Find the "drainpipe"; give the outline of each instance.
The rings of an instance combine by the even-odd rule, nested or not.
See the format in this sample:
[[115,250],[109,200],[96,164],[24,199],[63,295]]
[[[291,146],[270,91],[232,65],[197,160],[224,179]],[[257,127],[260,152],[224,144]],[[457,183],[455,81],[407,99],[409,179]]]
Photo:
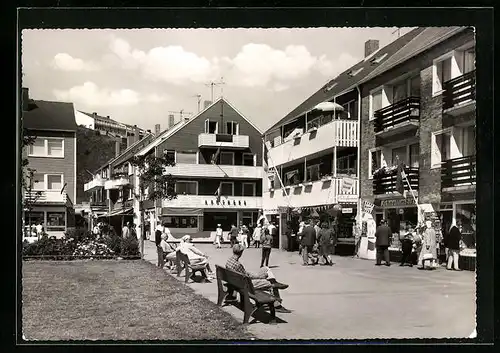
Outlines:
[[361,121],[361,91],[358,84],[356,85],[356,89],[358,93],[358,115],[357,120],[358,122],[356,138],[357,140],[357,188],[358,192],[357,213],[357,223],[358,229],[361,229],[361,214],[362,216],[361,207],[361,201],[360,186],[361,172],[360,168],[361,162],[360,164],[361,158],[360,151],[361,151],[360,147],[361,143],[360,139]]

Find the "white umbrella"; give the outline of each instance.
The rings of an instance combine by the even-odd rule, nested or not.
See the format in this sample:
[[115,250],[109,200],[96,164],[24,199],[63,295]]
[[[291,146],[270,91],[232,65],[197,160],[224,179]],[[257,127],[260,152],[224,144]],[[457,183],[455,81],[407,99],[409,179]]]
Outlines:
[[324,111],[344,111],[344,108],[340,105],[338,103],[330,102],[322,102],[318,104],[312,109],[314,109]]

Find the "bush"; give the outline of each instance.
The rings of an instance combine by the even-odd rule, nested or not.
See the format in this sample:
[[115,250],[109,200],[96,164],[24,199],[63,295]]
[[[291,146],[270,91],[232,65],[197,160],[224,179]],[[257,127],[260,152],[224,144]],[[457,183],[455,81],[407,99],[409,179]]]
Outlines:
[[121,248],[122,238],[117,235],[115,234],[117,233],[113,233],[106,235],[104,238],[104,244],[112,251],[117,254],[120,254],[121,250]]
[[139,244],[137,238],[133,236],[129,236],[129,237],[122,239],[121,244],[120,255],[124,257],[140,257]]
[[79,242],[89,240],[95,240],[96,236],[91,232],[84,228],[72,228],[65,232],[65,238],[69,240],[69,239],[73,239],[74,241]]
[[77,258],[95,257],[102,258],[110,258],[114,257],[114,252],[108,248],[104,241],[86,240],[88,241],[80,242],[78,243],[75,250],[74,249],[73,255]]
[[43,256],[48,259],[53,259],[58,260],[67,259],[68,255],[72,255],[76,247],[76,242],[63,239],[58,239],[45,237],[41,237],[39,241],[31,244],[25,243],[23,245],[23,256]]

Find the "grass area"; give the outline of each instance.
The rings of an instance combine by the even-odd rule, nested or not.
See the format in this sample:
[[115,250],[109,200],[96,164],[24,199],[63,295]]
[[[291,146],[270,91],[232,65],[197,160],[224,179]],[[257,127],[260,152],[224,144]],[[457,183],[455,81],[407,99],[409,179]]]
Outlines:
[[27,340],[138,340],[252,339],[251,335],[241,323],[206,298],[194,293],[192,289],[150,264],[141,260],[133,261],[121,261],[111,260],[87,261],[23,261],[23,333]]

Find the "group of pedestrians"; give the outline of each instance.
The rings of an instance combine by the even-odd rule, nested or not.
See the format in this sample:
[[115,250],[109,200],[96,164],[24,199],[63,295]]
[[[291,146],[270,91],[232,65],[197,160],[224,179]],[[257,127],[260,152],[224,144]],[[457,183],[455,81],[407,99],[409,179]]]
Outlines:
[[324,265],[332,266],[334,264],[331,257],[335,253],[335,249],[337,242],[337,234],[327,221],[321,223],[312,219],[300,223],[298,235],[300,245],[299,252],[302,256],[303,266],[315,265],[319,263],[320,258],[324,259]]

